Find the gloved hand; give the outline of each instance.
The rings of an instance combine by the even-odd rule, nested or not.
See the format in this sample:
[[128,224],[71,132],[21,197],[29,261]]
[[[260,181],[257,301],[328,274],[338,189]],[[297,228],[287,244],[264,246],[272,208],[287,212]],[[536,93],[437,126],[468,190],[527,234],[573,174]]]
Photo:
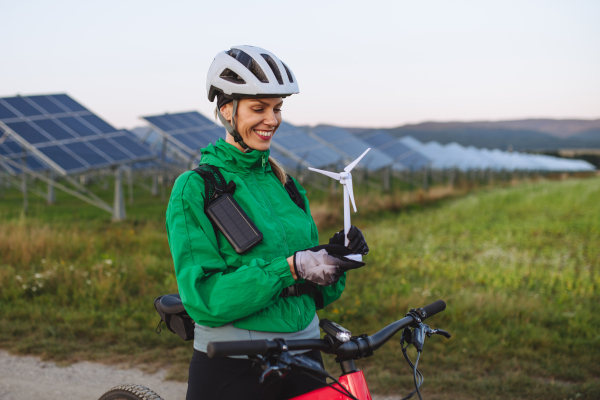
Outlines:
[[[361,231],[355,226],[352,224],[348,234],[349,243],[348,246],[353,253],[358,254],[367,255],[369,251],[369,248],[363,235]],[[345,242],[344,233],[344,229],[335,234],[329,241],[330,244],[334,244],[344,246]]]
[[349,249],[343,246],[332,244],[318,246],[294,253],[294,267],[297,277],[321,286],[328,286],[338,281],[345,271],[352,269],[360,268],[365,265],[363,262],[356,261],[349,259],[343,256],[353,253]]

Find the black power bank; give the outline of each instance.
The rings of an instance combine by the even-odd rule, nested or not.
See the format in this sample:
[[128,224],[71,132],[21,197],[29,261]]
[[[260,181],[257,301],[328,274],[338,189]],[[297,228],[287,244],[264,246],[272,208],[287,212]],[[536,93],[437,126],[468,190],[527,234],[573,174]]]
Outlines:
[[231,194],[227,193],[220,196],[207,207],[206,212],[211,220],[223,234],[238,254],[242,254],[263,240],[262,234],[236,201]]

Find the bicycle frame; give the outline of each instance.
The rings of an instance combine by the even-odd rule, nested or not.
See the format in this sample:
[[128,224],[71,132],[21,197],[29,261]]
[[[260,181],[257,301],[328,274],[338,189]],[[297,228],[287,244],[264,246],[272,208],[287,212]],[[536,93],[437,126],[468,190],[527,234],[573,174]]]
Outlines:
[[[339,382],[353,395],[360,400],[372,400],[363,371],[358,371],[343,375],[339,378]],[[351,400],[351,398],[329,387],[325,387],[293,398],[290,400]],[[344,390],[336,384],[332,385],[342,391]]]

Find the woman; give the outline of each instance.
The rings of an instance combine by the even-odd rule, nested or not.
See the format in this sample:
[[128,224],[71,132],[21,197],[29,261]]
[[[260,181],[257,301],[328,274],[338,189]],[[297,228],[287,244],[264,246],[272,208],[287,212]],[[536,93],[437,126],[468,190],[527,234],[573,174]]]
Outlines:
[[[285,97],[299,92],[297,81],[289,68],[268,51],[252,46],[237,46],[216,56],[208,73],[207,88],[209,101],[217,100],[216,114],[227,129],[226,139],[202,149],[201,163],[217,167],[226,181],[235,183],[234,198],[263,235],[262,241],[244,253],[238,254],[223,234],[214,227],[204,211],[208,203],[205,193],[207,182],[193,170],[182,174],[175,183],[168,206],[166,224],[180,295],[187,311],[196,323],[193,355],[189,372],[188,400],[211,399],[258,399],[266,388],[258,384],[260,371],[252,368],[252,362],[245,357],[209,359],[205,353],[209,341],[265,339],[312,339],[320,336],[316,310],[325,307],[340,297],[345,285],[345,271],[365,264],[328,254],[327,249],[314,249],[318,244],[318,234],[303,188],[293,180],[301,198],[302,208],[293,201],[284,187],[287,176],[283,168],[269,156],[270,141],[281,123],[281,106]],[[301,375],[290,374],[268,387],[281,399],[290,398],[323,386],[325,382]],[[354,227],[348,235],[352,251],[365,254],[369,251],[361,232]],[[313,351],[304,354],[322,363],[320,352]],[[344,238],[341,231],[329,243],[343,244]]]

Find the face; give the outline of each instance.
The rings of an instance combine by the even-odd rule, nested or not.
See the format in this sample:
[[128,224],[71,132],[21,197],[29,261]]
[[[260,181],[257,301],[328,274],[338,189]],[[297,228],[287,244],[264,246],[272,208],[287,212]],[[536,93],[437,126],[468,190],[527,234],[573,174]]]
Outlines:
[[[272,137],[282,121],[281,110],[283,102],[282,98],[262,98],[258,99],[239,99],[237,111],[235,118],[236,124],[236,129],[240,134],[247,145],[251,148],[261,151],[269,149]],[[232,103],[228,103],[221,108],[221,113],[231,124],[231,115],[233,108]],[[233,138],[228,132],[226,141],[234,145],[242,152],[243,149]]]

